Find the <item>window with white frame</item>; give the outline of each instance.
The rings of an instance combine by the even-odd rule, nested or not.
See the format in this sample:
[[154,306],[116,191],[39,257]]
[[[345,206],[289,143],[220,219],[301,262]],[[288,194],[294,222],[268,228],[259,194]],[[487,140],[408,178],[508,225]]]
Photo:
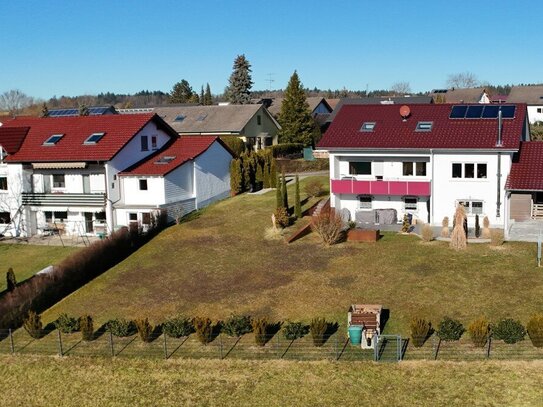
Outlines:
[[371,175],[372,173],[372,163],[369,161],[362,161],[358,162],[349,162],[349,174],[352,175]]
[[426,162],[422,161],[418,162],[402,162],[403,169],[402,172],[403,176],[426,176],[427,172],[426,171]]
[[53,188],[65,188],[65,175],[63,174],[53,174],[52,177]]
[[154,150],[158,149],[157,142],[157,136],[153,135],[152,137],[151,135],[151,146],[152,150]]
[[372,196],[366,195],[361,195],[357,198],[359,198],[359,209],[372,209]]
[[0,191],[7,191],[8,189],[8,184],[7,177],[5,176],[1,176],[0,179]]
[[148,140],[148,136],[141,136],[141,140],[140,138],[141,144],[141,151],[148,151],[149,149]]
[[403,198],[404,204],[404,209],[407,211],[417,211],[418,209],[418,199],[415,197],[405,197]]
[[452,163],[452,178],[476,179],[487,179],[487,163]]
[[459,200],[458,199],[457,204],[464,206],[465,209],[467,214],[472,215],[482,215],[483,213],[483,201],[479,200]]

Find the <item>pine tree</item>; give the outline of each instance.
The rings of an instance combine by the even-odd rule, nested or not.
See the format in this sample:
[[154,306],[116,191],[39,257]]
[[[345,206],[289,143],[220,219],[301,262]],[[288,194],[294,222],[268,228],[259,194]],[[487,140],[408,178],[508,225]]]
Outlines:
[[17,284],[15,274],[12,268],[9,268],[6,274],[6,283],[7,291],[11,291],[15,288]]
[[227,97],[231,104],[248,104],[251,102],[250,97],[250,90],[253,84],[251,76],[251,66],[249,62],[243,54],[237,56],[234,62],[233,71],[229,79],[229,84],[227,90]]
[[296,217],[296,218],[300,219],[302,216],[302,212],[300,194],[299,178],[297,174],[296,176],[295,181],[295,202],[294,213]]
[[184,79],[174,85],[172,90],[169,96],[169,103],[187,103],[190,99],[194,93],[189,83]]
[[49,115],[49,111],[47,106],[45,102],[44,102],[40,113],[40,117],[48,117]]
[[284,172],[283,171],[282,177],[281,190],[282,196],[282,200],[283,206],[287,211],[288,212],[289,211],[288,196],[287,186],[286,179]]
[[89,116],[90,114],[89,108],[84,104],[81,104],[79,107],[79,116]]
[[281,126],[281,129],[278,134],[280,143],[301,143],[305,146],[311,146],[313,143],[313,136],[315,123],[311,115],[304,90],[296,71],[295,70],[290,79],[286,89],[279,116],[278,121]]
[[200,94],[199,101],[201,105],[205,105],[205,103],[204,88],[202,84]]
[[205,105],[213,105],[213,101],[209,83],[207,83],[206,86],[203,103]]
[[200,99],[197,93],[193,93],[188,101],[189,103],[194,104],[200,104]]
[[276,189],[276,209],[282,208],[283,207],[283,203],[282,188],[280,187],[281,183],[279,177],[276,177],[276,178],[275,182],[277,186]]

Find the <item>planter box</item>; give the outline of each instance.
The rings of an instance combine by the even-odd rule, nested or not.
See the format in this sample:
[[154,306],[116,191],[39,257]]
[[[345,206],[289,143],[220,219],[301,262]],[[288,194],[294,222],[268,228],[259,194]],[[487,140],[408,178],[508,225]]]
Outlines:
[[349,229],[347,233],[347,240],[350,241],[376,242],[379,238],[380,234],[380,230],[362,229],[358,229]]

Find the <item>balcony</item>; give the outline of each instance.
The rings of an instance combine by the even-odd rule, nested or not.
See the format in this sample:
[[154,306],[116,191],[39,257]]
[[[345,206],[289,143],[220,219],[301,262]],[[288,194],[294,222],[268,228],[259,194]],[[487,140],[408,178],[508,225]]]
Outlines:
[[40,206],[82,206],[101,207],[105,206],[105,194],[101,193],[97,194],[81,193],[22,193],[22,201],[23,205]]
[[332,193],[337,194],[375,195],[404,196],[430,196],[431,192],[431,183],[428,181],[397,181],[377,180],[373,181],[367,180],[358,180],[354,179],[331,180]]

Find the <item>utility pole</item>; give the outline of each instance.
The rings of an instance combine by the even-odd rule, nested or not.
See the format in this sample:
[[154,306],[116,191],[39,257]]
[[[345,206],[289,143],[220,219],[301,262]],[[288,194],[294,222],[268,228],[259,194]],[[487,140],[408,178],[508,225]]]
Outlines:
[[267,74],[268,78],[266,81],[269,83],[268,88],[269,91],[273,90],[272,89],[272,83],[276,81],[271,77],[275,74],[273,73],[269,73]]

